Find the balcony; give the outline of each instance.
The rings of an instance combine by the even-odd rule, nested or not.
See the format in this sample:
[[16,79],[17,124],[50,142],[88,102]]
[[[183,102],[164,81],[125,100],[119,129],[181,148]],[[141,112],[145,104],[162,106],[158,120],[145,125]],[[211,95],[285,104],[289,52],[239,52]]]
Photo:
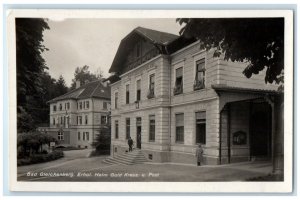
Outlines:
[[194,91],[197,90],[203,89],[205,86],[203,78],[202,80],[195,80],[193,87],[194,87]]
[[149,89],[147,94],[147,98],[150,99],[155,97],[154,93],[154,89]]
[[178,85],[175,85],[174,89],[173,90],[173,94],[175,95],[182,94],[183,93],[183,89],[182,84]]
[[159,52],[158,49],[155,48],[151,50],[146,53],[142,56],[133,61],[127,63],[127,71],[128,71],[135,68],[136,67],[149,60],[157,56],[158,54],[159,56]]

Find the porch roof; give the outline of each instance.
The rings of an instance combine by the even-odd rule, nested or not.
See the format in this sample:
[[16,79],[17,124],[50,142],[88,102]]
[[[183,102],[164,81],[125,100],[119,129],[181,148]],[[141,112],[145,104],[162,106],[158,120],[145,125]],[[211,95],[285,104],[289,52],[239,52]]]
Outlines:
[[277,90],[268,89],[254,88],[249,88],[235,87],[222,84],[215,84],[211,87],[217,92],[229,92],[246,93],[264,94],[279,95],[284,93]]

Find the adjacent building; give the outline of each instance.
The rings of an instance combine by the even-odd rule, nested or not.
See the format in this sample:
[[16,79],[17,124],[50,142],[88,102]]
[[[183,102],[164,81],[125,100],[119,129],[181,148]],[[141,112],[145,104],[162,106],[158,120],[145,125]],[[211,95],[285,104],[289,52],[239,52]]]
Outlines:
[[277,85],[265,84],[264,78],[265,72],[255,75],[248,79],[242,73],[248,63],[225,61],[222,56],[214,57],[214,50],[206,51],[200,48],[200,41],[193,39],[187,39],[171,34],[144,28],[138,26],[121,41],[109,72],[113,73],[120,78],[111,83],[111,123],[112,127],[111,142],[111,155],[122,154],[128,150],[127,140],[130,136],[134,142],[134,147],[140,149],[148,160],[155,162],[190,163],[196,163],[195,150],[198,144],[202,144],[204,151],[204,164],[220,164],[258,159],[271,159],[274,154],[274,144],[280,145],[281,149],[277,154],[283,157],[283,138],[275,139],[276,121],[274,106],[274,98],[278,96]]
[[80,86],[80,82],[78,81],[75,89],[61,96],[55,98],[49,101],[50,107],[50,127],[39,127],[39,130],[49,133],[58,140],[58,145],[65,146],[73,146],[81,148],[91,148],[96,135],[100,133],[101,126],[110,124],[110,87],[105,83],[101,81],[96,81],[87,83],[84,85]]

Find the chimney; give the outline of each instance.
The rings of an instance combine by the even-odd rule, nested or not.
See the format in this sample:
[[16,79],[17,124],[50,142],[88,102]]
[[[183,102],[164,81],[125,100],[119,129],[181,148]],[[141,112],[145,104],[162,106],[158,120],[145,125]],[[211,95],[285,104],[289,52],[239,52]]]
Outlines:
[[80,81],[78,79],[76,82],[76,89],[80,87]]

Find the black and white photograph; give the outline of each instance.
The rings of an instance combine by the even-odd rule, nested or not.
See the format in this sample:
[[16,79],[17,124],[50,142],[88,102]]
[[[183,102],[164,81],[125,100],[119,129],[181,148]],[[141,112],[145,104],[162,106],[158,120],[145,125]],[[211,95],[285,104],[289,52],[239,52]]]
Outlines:
[[[11,189],[18,191],[73,191],[70,187],[84,185],[77,191],[173,191],[177,187],[179,191],[210,192],[238,191],[243,192],[287,192],[291,190],[292,180],[293,144],[292,119],[293,71],[293,16],[291,11],[206,11],[199,15],[199,11],[108,11],[44,10],[31,11],[12,10],[8,19],[10,54],[10,93],[14,107],[10,106],[10,113],[15,113],[10,121],[10,171]],[[97,188],[93,183],[103,185]]]

